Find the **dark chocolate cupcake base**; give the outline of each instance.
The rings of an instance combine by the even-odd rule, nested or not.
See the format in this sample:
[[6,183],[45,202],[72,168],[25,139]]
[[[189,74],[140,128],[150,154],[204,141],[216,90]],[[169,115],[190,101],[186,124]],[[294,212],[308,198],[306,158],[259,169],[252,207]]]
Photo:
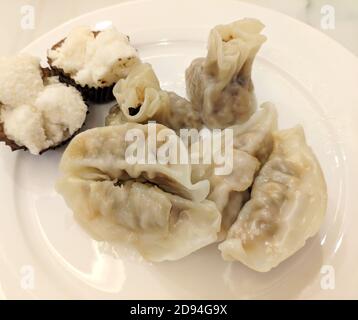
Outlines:
[[6,145],[10,147],[12,151],[23,150],[27,150],[27,148],[26,147],[17,145],[14,141],[8,138],[5,133],[3,123],[0,123],[0,141],[5,142]]
[[93,88],[86,85],[84,87],[75,82],[72,78],[61,69],[53,66],[49,58],[48,64],[49,63],[53,74],[59,77],[59,80],[63,83],[65,83],[74,87],[79,91],[80,91],[84,99],[96,103],[105,103],[113,101],[115,98],[113,92],[114,85],[108,86],[110,87],[105,87]]

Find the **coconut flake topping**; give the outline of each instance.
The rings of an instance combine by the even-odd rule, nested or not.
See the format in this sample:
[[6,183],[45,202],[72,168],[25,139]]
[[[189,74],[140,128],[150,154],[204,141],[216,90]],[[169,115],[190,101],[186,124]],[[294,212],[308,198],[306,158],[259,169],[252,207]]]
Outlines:
[[56,48],[48,51],[48,56],[51,61],[51,65],[61,69],[80,85],[98,88],[99,87],[107,87],[112,85],[122,78],[126,77],[129,71],[130,67],[139,62],[138,54],[135,48],[130,45],[129,38],[125,35],[117,31],[114,27],[99,32],[95,34],[89,27],[78,27],[71,31],[65,40]]
[[18,146],[25,146],[32,154],[38,154],[44,150],[57,145],[71,137],[75,132],[81,128],[85,120],[87,111],[87,107],[83,100],[81,95],[75,88],[66,86],[65,84],[60,83],[56,77],[52,77],[44,84],[42,77],[42,73],[38,59],[28,55],[23,54],[16,57],[6,58],[0,58],[0,120],[3,124],[4,131],[7,137],[15,142]]

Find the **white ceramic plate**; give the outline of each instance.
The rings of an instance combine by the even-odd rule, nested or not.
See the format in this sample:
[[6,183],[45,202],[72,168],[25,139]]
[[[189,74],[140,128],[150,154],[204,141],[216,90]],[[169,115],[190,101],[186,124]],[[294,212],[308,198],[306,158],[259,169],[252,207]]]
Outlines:
[[[243,17],[254,17],[263,21],[268,40],[260,52],[254,66],[253,78],[259,103],[271,99],[278,107],[280,128],[286,128],[299,123],[304,126],[308,141],[318,156],[327,179],[329,200],[327,215],[319,235],[309,241],[303,249],[271,272],[264,274],[253,272],[239,263],[229,263],[222,260],[215,244],[176,262],[152,264],[134,259],[114,256],[106,245],[93,241],[74,221],[62,198],[55,192],[54,187],[62,150],[47,153],[39,158],[24,152],[11,153],[4,145],[0,145],[0,297],[9,298],[150,298],[187,299],[196,298],[358,298],[358,258],[357,253],[358,237],[357,154],[358,124],[358,60],[346,50],[319,32],[284,15],[258,7],[229,0],[205,0],[187,1],[149,0],[123,4],[91,13],[64,24],[28,46],[25,51],[45,58],[45,51],[65,36],[73,26],[86,24],[102,29],[111,22],[129,36],[144,60],[152,63],[164,87],[185,94],[184,71],[193,58],[204,55],[208,30],[219,23],[227,23]],[[108,107],[93,106],[88,126],[101,125]]]

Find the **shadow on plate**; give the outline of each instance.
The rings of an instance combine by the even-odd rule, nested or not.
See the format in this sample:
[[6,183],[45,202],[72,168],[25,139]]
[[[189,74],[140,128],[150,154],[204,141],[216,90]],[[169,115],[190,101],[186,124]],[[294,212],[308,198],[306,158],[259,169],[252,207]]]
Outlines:
[[183,293],[181,298],[220,299],[290,299],[299,298],[300,293],[307,287],[316,282],[312,281],[319,275],[323,260],[321,247],[318,236],[307,242],[306,246],[287,260],[269,272],[265,273],[261,273],[251,270],[238,262],[226,262],[221,259],[220,254],[216,244],[212,245],[197,252],[183,259],[179,262],[166,262],[154,265],[153,270],[160,281],[164,283],[169,288],[175,288],[174,291]]

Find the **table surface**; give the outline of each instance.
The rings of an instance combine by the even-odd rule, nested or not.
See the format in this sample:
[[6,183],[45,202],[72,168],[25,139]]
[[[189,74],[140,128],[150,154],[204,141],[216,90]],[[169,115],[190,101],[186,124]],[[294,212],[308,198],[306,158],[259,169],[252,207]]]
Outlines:
[[[0,36],[2,40],[0,55],[9,55],[15,53],[40,36],[50,30],[68,20],[75,17],[94,10],[123,2],[123,0],[63,0],[59,1],[47,0],[2,0],[0,6],[0,17],[1,21]],[[243,0],[243,1],[263,6],[282,12],[302,21],[325,33],[339,42],[353,53],[358,56],[358,0]],[[34,20],[27,19],[28,14],[32,9]]]

